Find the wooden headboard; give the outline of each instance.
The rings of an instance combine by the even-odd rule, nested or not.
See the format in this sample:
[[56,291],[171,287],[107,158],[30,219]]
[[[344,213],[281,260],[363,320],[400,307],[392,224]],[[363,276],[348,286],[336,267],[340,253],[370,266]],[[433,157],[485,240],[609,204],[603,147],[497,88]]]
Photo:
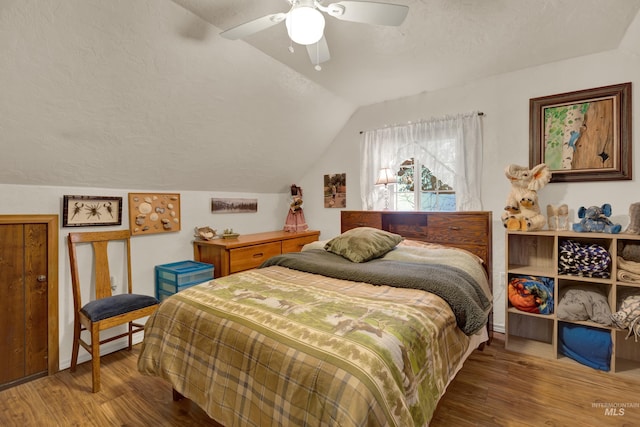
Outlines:
[[[402,236],[408,239],[430,242],[465,249],[480,257],[483,261],[490,287],[493,293],[492,258],[492,211],[437,212],[368,211],[342,211],[341,213],[341,233],[353,228],[365,226],[385,230]],[[489,331],[492,330],[492,316],[490,316]]]
[[483,260],[490,284],[492,280],[492,211],[438,212],[411,212],[389,211],[341,211],[341,233],[353,228],[365,226],[381,229],[400,235],[409,239],[430,242],[465,249],[477,255]]

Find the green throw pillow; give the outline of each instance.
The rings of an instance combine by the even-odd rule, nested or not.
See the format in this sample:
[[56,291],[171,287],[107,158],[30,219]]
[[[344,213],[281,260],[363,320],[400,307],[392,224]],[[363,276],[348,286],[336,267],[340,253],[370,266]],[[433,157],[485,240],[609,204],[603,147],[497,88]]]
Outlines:
[[369,227],[358,227],[345,232],[338,236],[330,240],[325,244],[324,249],[330,252],[340,255],[353,262],[360,263],[382,256],[388,252],[404,239],[402,236],[385,231]]

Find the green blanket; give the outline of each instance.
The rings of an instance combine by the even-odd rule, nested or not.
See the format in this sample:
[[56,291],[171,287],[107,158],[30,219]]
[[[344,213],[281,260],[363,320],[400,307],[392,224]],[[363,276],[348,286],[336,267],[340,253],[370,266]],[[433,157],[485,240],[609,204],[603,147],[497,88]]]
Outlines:
[[357,282],[364,282],[376,285],[387,285],[397,287],[418,289],[433,293],[445,300],[451,308],[455,316],[458,327],[468,335],[474,334],[486,324],[491,306],[491,302],[471,276],[459,269],[444,265],[422,264],[376,259],[363,263],[354,263],[338,255],[322,250],[313,250],[285,254],[273,257],[263,263],[260,268],[276,265],[329,277]]

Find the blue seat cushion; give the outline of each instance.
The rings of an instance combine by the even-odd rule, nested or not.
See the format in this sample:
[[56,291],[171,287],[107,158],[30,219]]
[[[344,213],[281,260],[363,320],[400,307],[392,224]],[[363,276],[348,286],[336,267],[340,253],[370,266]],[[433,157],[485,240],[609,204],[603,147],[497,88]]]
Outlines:
[[133,294],[120,294],[87,303],[81,310],[92,322],[97,322],[109,318],[157,304],[160,302],[154,297],[145,295]]

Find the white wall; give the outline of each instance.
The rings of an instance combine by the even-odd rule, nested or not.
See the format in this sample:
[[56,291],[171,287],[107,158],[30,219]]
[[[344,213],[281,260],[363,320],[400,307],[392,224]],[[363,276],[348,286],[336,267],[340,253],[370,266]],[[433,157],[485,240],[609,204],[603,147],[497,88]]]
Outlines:
[[[528,165],[529,141],[529,99],[542,96],[626,82],[633,82],[633,129],[640,129],[640,97],[638,93],[640,70],[640,57],[637,50],[638,18],[627,35],[635,42],[624,41],[620,50],[540,66],[476,81],[464,86],[446,89],[373,105],[358,110],[337,137],[332,146],[299,183],[305,191],[305,216],[311,227],[320,228],[322,238],[329,238],[339,233],[339,209],[324,209],[322,202],[322,175],[329,173],[347,173],[347,209],[361,209],[359,181],[360,166],[359,145],[362,138],[359,131],[449,114],[461,113],[476,110],[484,112],[483,125],[484,142],[482,195],[483,209],[493,211],[494,302],[496,330],[504,331],[504,284],[499,273],[504,272],[504,229],[499,220],[510,186],[503,173],[508,164]],[[581,206],[611,204],[613,208],[612,220],[626,226],[628,222],[628,207],[633,202],[640,201],[637,171],[633,180],[621,181],[550,184],[540,191],[540,205],[568,203],[570,210],[570,219],[575,222],[577,209]],[[633,149],[633,164],[639,165],[640,150]],[[634,132],[632,146],[638,138]]]
[[[289,206],[289,196],[284,194],[223,193],[219,192],[182,192],[175,190],[167,193],[180,193],[181,211],[181,231],[132,237],[132,273],[135,292],[150,295],[155,295],[154,266],[162,264],[193,259],[193,249],[192,244],[195,227],[210,226],[221,231],[226,227],[243,234],[282,229]],[[0,214],[59,214],[59,324],[60,370],[70,366],[73,331],[73,302],[71,290],[71,281],[66,236],[71,231],[104,231],[128,228],[128,192],[148,192],[143,189],[121,190],[90,188],[21,186],[0,184],[1,203]],[[123,197],[123,216],[122,226],[79,227],[62,228],[62,199],[63,195],[118,196]],[[258,199],[258,212],[237,214],[211,214],[210,203],[211,197],[252,198]],[[124,341],[120,340],[103,346],[102,354],[124,346]],[[89,360],[88,354],[81,349],[78,362]],[[83,292],[89,293],[90,282],[81,280]],[[121,277],[116,266],[112,265],[114,276]],[[136,342],[141,341],[142,335],[137,334]],[[123,286],[124,279],[119,279],[118,283]],[[87,254],[78,254],[82,257]]]
[[[361,108],[350,119],[327,151],[296,184],[304,187],[305,215],[310,228],[321,230],[321,240],[339,234],[340,209],[323,208],[323,174],[347,173],[347,209],[361,209],[359,182],[360,164],[359,153],[360,131],[442,115],[477,110],[484,111],[484,138],[482,198],[484,209],[494,212],[493,236],[494,248],[495,316],[496,330],[504,327],[504,284],[499,281],[499,273],[504,271],[504,231],[498,219],[510,187],[502,172],[509,163],[528,164],[528,133],[529,119],[528,102],[530,98],[630,81],[634,82],[633,127],[640,130],[638,86],[640,73],[640,16],[628,32],[619,50],[555,63],[476,81],[464,86],[427,93]],[[154,293],[153,270],[155,265],[193,258],[191,243],[194,227],[207,225],[219,229],[232,227],[241,234],[281,229],[287,212],[289,201],[289,194],[268,194],[205,192],[184,192],[177,189],[165,192],[181,192],[182,228],[181,232],[134,237],[132,242],[135,286],[140,293]],[[613,220],[626,226],[628,222],[628,205],[640,199],[636,177],[635,180],[592,183],[552,183],[540,191],[540,205],[568,203],[574,220],[577,207],[607,202],[613,205]],[[63,194],[110,196],[123,196],[123,228],[127,228],[127,191],[144,193],[145,189],[118,190],[95,188],[22,186],[0,184],[0,214],[61,214]],[[70,229],[60,228],[59,249],[60,369],[68,368],[71,351],[72,321],[72,303],[67,251],[64,238]],[[209,202],[211,197],[257,197],[259,206],[257,214],[213,215],[210,211]],[[640,150],[633,150],[634,164],[638,165]],[[82,350],[80,361],[89,359]]]

